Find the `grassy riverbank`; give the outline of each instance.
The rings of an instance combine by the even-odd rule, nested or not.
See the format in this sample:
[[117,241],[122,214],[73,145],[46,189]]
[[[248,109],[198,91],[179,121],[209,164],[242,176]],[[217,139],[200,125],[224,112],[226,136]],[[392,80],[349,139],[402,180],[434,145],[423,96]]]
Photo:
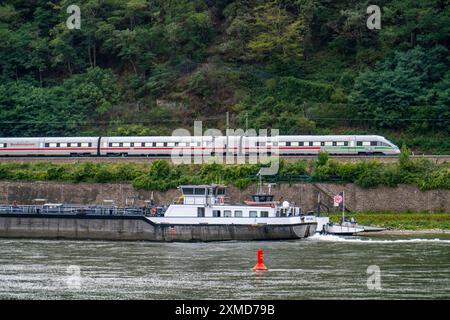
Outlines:
[[[424,212],[418,213],[407,213],[385,212],[365,212],[363,213],[355,213],[347,214],[346,217],[355,217],[359,225],[367,225],[383,227],[388,229],[401,230],[410,230],[414,231],[425,230],[446,230],[450,231],[450,213],[428,213]],[[341,213],[331,213],[330,216],[332,222],[337,222],[341,217]]]

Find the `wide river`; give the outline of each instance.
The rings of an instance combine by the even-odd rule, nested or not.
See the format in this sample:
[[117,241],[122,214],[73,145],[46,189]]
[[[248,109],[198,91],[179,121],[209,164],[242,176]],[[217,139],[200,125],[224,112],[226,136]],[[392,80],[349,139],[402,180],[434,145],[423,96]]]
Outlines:
[[[432,236],[339,238],[334,236],[315,236],[305,240],[268,242],[169,243],[134,242],[63,241],[0,239],[0,299],[340,299],[344,298],[355,299],[370,298],[374,299],[421,298],[427,299],[450,298],[450,236]],[[260,246],[265,251],[264,262],[270,270],[262,274],[251,271],[256,261],[256,251]]]

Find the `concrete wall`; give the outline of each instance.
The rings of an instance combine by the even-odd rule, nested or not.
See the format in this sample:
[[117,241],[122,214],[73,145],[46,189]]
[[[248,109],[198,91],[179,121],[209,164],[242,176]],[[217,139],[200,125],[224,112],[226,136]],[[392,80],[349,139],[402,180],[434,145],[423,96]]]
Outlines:
[[[409,185],[401,185],[395,188],[383,187],[372,189],[363,189],[353,184],[341,185],[325,183],[318,184],[301,183],[297,184],[280,184],[272,188],[276,201],[281,199],[294,202],[306,211],[312,210],[317,207],[317,197],[319,193],[323,204],[322,210],[326,210],[327,205],[332,211],[332,195],[336,194],[341,191],[346,191],[346,206],[349,211],[427,211],[431,212],[442,211],[450,212],[450,190],[437,189],[422,192],[417,187]],[[114,200],[116,205],[123,206],[127,204],[142,205],[152,197],[152,192],[136,190],[129,184],[89,184],[83,183],[77,184],[50,182],[20,182],[0,181],[0,204],[10,204],[15,200],[19,204],[33,204],[34,199],[42,198],[54,203],[93,204],[102,204],[104,200]],[[233,202],[243,202],[257,189],[254,185],[242,191],[234,187],[228,187],[228,195]],[[158,203],[170,203],[180,195],[178,190],[170,190],[166,192],[153,192],[153,198]]]

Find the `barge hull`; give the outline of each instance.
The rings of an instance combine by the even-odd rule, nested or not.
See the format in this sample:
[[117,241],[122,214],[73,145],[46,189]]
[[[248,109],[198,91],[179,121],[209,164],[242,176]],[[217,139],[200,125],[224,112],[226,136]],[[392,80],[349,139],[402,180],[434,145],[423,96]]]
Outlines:
[[224,225],[216,224],[202,225],[156,224],[141,216],[128,217],[116,216],[73,216],[50,214],[1,214],[0,219],[0,238],[35,238],[87,240],[85,239],[98,240],[134,241],[164,241],[168,242],[181,241],[187,242],[194,241],[258,240],[270,240],[297,239],[307,237],[315,233],[317,225],[316,223],[305,223],[289,225]]

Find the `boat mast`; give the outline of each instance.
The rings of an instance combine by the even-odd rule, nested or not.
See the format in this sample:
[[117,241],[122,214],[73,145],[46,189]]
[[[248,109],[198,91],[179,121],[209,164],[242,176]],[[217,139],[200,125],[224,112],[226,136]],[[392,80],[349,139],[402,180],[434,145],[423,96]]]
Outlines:
[[257,174],[259,176],[258,189],[257,193],[260,194],[262,194],[263,193],[262,188],[262,180],[261,169],[260,169]]

